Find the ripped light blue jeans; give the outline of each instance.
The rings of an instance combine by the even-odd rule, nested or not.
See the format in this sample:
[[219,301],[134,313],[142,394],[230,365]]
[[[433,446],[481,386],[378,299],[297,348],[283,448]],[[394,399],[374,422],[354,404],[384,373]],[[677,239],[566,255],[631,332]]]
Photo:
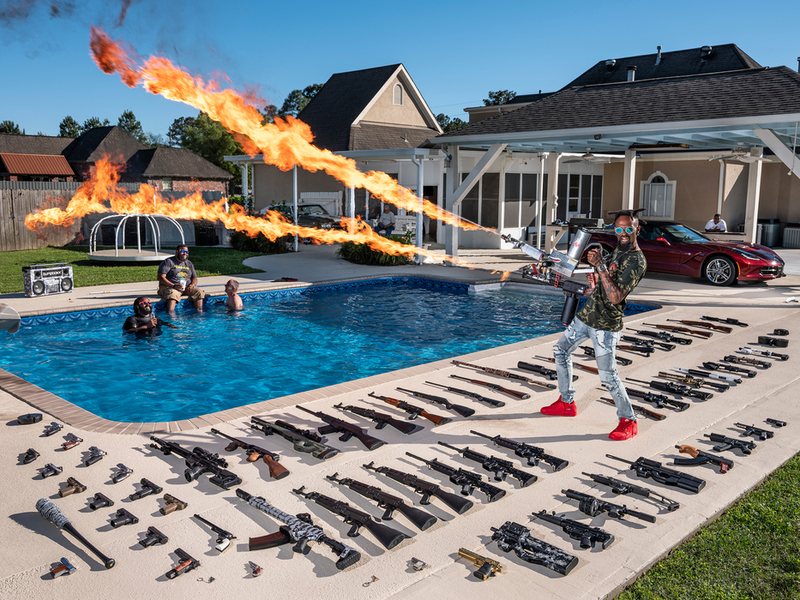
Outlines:
[[619,419],[625,418],[631,420],[636,420],[629,398],[617,372],[615,357],[616,346],[620,338],[621,332],[610,332],[592,328],[575,317],[554,347],[554,355],[558,380],[558,385],[562,401],[566,403],[573,403],[575,392],[572,382],[573,377],[572,359],[571,355],[584,340],[591,339],[594,348],[596,362],[601,382],[611,395],[617,408],[617,415]]

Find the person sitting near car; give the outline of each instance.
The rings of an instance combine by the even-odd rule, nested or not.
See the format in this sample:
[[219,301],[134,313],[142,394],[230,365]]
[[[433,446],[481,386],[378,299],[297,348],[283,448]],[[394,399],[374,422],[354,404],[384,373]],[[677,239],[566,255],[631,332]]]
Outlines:
[[374,230],[385,237],[389,237],[392,233],[395,227],[396,219],[394,213],[392,213],[388,204],[384,204],[384,210],[380,217],[375,227],[374,225]]
[[152,311],[152,306],[148,297],[139,297],[134,300],[133,305],[134,315],[127,318],[123,325],[124,332],[145,336],[157,335],[161,333],[161,326],[164,325],[176,329],[177,327],[171,323],[164,321],[155,315]]
[[705,228],[705,232],[727,232],[727,226],[725,221],[721,219],[721,216],[718,212],[713,218],[706,223]]
[[164,259],[158,269],[158,278],[159,286],[157,294],[166,300],[167,313],[173,316],[176,303],[184,296],[189,297],[198,313],[202,311],[205,292],[197,287],[197,277],[195,269],[192,263],[188,258],[189,251],[187,245],[179,245],[176,249],[175,256]]

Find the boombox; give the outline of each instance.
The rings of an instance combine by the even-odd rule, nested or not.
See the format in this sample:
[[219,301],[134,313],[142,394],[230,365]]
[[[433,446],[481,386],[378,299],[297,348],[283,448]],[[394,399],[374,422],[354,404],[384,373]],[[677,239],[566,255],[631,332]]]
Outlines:
[[31,297],[70,292],[73,288],[73,268],[63,263],[31,265],[26,267],[22,267],[23,274],[25,295]]

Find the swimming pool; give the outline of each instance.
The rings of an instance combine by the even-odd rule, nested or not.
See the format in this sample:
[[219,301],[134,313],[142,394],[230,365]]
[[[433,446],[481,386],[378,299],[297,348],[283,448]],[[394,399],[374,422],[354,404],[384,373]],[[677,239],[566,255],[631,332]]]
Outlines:
[[[427,279],[399,277],[244,295],[245,311],[231,314],[221,306],[210,306],[203,316],[191,310],[179,310],[173,321],[180,329],[165,329],[160,337],[140,338],[122,333],[122,321],[133,312],[129,307],[27,318],[17,334],[0,338],[0,367],[97,415],[116,421],[171,421],[201,415],[533,338],[563,330],[559,320],[564,299],[561,293],[493,290],[470,293],[468,285]],[[651,308],[629,304],[628,314]]]

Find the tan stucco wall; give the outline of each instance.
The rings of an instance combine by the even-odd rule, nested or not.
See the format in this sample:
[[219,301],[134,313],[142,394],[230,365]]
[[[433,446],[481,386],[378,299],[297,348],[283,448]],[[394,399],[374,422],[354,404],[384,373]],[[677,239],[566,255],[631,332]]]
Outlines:
[[[414,102],[409,93],[409,88],[399,78],[395,77],[365,115],[362,121],[401,125],[406,125],[427,127],[428,125],[421,115],[421,108]],[[393,104],[393,93],[394,87],[398,82],[403,86],[404,96],[404,104],[400,106]]]
[[787,175],[789,169],[782,164],[764,164],[762,171],[762,187],[760,201],[760,214],[766,216],[767,212],[770,216],[774,215],[784,224],[788,222],[800,222],[800,180],[795,176]]
[[[292,171],[284,172],[276,167],[265,165],[254,165],[253,171],[254,197],[254,206],[256,210],[260,210],[274,203],[286,202],[291,203],[293,196]],[[323,172],[312,173],[298,168],[298,193],[309,192],[329,192],[340,191],[345,188],[342,183]]]

